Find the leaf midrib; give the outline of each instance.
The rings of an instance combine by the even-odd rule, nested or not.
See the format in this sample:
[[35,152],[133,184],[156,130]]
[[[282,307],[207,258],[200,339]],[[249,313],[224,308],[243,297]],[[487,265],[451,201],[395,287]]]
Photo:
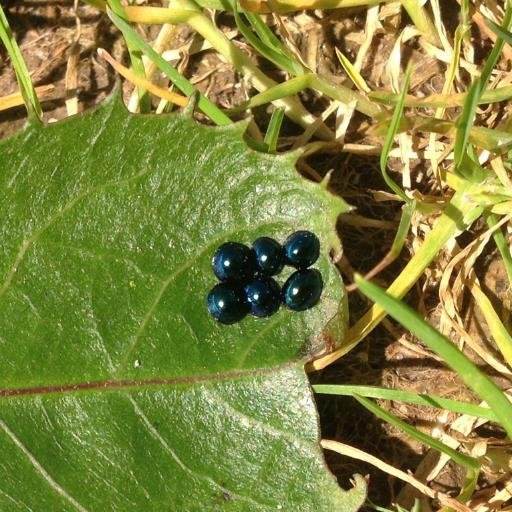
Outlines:
[[0,399],[4,399],[16,397],[31,397],[37,395],[77,393],[95,391],[108,391],[124,389],[158,387],[199,384],[204,383],[217,382],[270,375],[281,370],[285,370],[306,362],[305,358],[298,358],[286,363],[269,367],[243,370],[229,370],[212,374],[165,378],[103,380],[55,385],[37,386],[22,388],[0,388]]

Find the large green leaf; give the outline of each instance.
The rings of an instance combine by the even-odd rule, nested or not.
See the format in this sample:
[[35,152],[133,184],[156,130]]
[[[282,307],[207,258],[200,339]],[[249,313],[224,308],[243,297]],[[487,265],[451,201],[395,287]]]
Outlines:
[[[339,250],[334,230],[335,219],[346,206],[320,186],[303,180],[293,168],[297,155],[271,156],[249,150],[242,139],[244,125],[216,128],[198,126],[188,115],[130,116],[115,98],[97,110],[47,127],[30,126],[0,146],[0,510],[73,511],[205,511],[214,510],[357,511],[366,491],[359,478],[353,490],[343,492],[325,466],[319,446],[317,415],[302,364],[312,353],[324,349],[325,340],[342,339],[346,321],[344,288],[328,254]],[[216,282],[209,265],[215,248],[226,239],[249,243],[262,234],[282,240],[298,227],[314,230],[323,242],[319,267],[326,283],[320,305],[301,314],[282,310],[269,319],[247,318],[231,327],[218,324],[207,314],[205,295]]]

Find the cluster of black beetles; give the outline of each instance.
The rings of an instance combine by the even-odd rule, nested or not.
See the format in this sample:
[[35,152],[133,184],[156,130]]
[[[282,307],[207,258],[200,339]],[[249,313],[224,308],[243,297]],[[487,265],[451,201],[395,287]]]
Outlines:
[[[207,305],[210,313],[219,323],[232,324],[241,320],[249,313],[257,317],[267,317],[276,313],[282,302],[289,310],[302,311],[310,308],[318,303],[323,289],[322,277],[318,270],[309,268],[319,257],[320,245],[318,238],[310,231],[297,231],[290,236],[283,245],[270,237],[261,237],[254,241],[251,248],[237,242],[226,242],[217,249],[212,258],[213,272],[220,281],[207,295]],[[287,280],[281,289],[276,281],[271,277],[281,272],[285,264],[297,269]]]

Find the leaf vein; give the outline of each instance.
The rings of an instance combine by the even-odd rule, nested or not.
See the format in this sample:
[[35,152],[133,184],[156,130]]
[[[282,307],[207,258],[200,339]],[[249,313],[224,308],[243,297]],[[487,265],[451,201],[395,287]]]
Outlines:
[[266,334],[279,324],[283,322],[285,318],[282,314],[281,316],[276,316],[268,321],[267,325],[259,331],[257,335],[253,337],[242,354],[236,368],[241,369],[245,363],[249,354],[259,340]]
[[133,397],[131,395],[127,395],[128,399],[131,403],[137,416],[142,422],[149,434],[159,442],[163,448],[183,471],[192,478],[196,478],[200,480],[205,480],[215,488],[223,493],[227,493],[231,496],[251,502],[254,505],[261,506],[249,497],[238,495],[224,486],[219,484],[210,477],[201,474],[189,468],[178,456],[168,443],[161,435],[152,424]]
[[7,273],[6,278],[0,288],[0,299],[9,287],[19,266],[24,258],[27,251],[30,246],[37,242],[41,235],[59,219],[67,213],[80,201],[90,195],[104,190],[110,187],[115,187],[125,185],[155,171],[155,169],[146,169],[130,177],[115,181],[111,181],[98,186],[87,189],[73,198],[59,210],[49,217],[46,223],[39,229],[34,231],[28,237],[24,239],[16,256],[13,264]]
[[244,413],[235,408],[212,389],[207,390],[203,388],[203,392],[208,395],[228,411],[230,416],[234,416],[239,417],[242,421],[246,421],[256,427],[260,427],[264,431],[276,437],[284,437],[297,446],[306,453],[309,453],[311,449],[311,443],[290,432],[279,429]]
[[4,421],[0,419],[0,427],[11,440],[21,451],[27,458],[37,471],[44,479],[51,488],[58,494],[64,498],[80,512],[88,512],[86,508],[84,507],[64,489],[61,485],[57,483],[17,436],[7,425]]

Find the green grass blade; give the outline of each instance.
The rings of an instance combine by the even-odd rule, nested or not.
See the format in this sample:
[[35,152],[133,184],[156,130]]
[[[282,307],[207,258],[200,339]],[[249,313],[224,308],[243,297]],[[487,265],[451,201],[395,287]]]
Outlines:
[[243,21],[236,8],[233,11],[237,27],[244,37],[253,47],[253,48],[265,58],[274,63],[275,65],[293,75],[297,75],[297,71],[295,63],[286,56],[270,47],[257,36],[253,32]]
[[354,398],[377,417],[400,429],[418,441],[449,456],[453,461],[467,469],[466,477],[459,496],[460,501],[467,501],[472,494],[476,486],[480,468],[480,463],[474,458],[459,452],[438,440],[424,433],[383,409],[369,399],[354,394]]
[[491,20],[487,19],[485,19],[485,24],[501,39],[505,42],[511,45],[512,45],[512,33],[507,30],[504,28],[496,24]]
[[399,255],[402,249],[410,227],[413,215],[417,205],[416,200],[409,200],[409,202],[404,206],[401,217],[398,229],[394,238],[393,243],[389,252],[395,257]]
[[[139,77],[146,78],[145,68],[142,59],[142,55],[141,51],[137,49],[137,47],[132,44],[131,40],[126,39],[127,47],[134,73]],[[141,87],[137,87],[137,92],[139,100],[139,108],[141,113],[146,113],[150,111],[151,101],[148,91]],[[116,15],[126,20],[123,7],[121,4],[120,0],[108,0],[109,6]]]
[[297,93],[307,88],[311,88],[319,91],[330,98],[341,102],[348,105],[353,102],[356,102],[358,110],[371,117],[379,117],[383,113],[381,108],[361,94],[341,85],[333,85],[311,73],[308,73],[303,75],[295,77],[285,82],[273,86],[251,98],[238,107],[229,110],[229,112],[241,112],[249,108],[253,108]]
[[274,48],[276,51],[287,52],[287,50],[279,39],[275,34],[261,18],[259,14],[250,12],[244,9],[240,8],[241,12],[243,12],[245,16],[262,41],[270,47]]
[[464,414],[476,417],[487,419],[491,421],[498,421],[492,410],[473,404],[426,394],[419,394],[407,391],[386,388],[373,386],[353,385],[328,385],[319,384],[311,386],[315,392],[321,394],[326,394],[348,396],[360,395],[369,398],[383,399],[403,402],[416,405],[434,407],[460,414]]
[[[499,251],[504,264],[508,279],[509,286],[512,286],[512,256],[509,247],[502,230],[499,229],[493,233],[494,242]],[[485,218],[487,225],[491,228],[496,225],[499,221],[498,216],[493,213],[489,213]]]
[[357,88],[368,93],[370,92],[369,87],[364,79],[360,73],[356,68],[342,52],[335,46],[335,51],[339,61],[348,76]]
[[463,169],[459,169],[465,155],[471,129],[474,122],[477,106],[483,93],[486,89],[491,74],[497,63],[504,44],[504,40],[501,36],[506,36],[512,22],[512,7],[508,1],[504,16],[503,26],[499,27],[487,19],[487,22],[491,30],[497,31],[498,38],[485,64],[480,77],[470,86],[462,112],[457,123],[458,127],[455,140],[454,151],[454,160],[455,168],[463,174]]
[[450,447],[438,440],[422,432],[380,407],[369,399],[355,394],[354,398],[377,417],[402,430],[418,441],[447,455],[457,463],[473,471],[478,471],[479,467],[479,462],[474,458],[459,452]]
[[31,80],[29,72],[18,45],[11,30],[3,9],[0,4],[0,38],[5,46],[10,57],[13,65],[23,99],[27,110],[28,118],[30,122],[40,122],[42,119],[42,110],[36,93]]
[[481,399],[487,403],[507,433],[512,440],[512,405],[497,385],[486,375],[477,368],[452,342],[424,320],[410,307],[393,297],[377,286],[365,280],[361,276],[356,276],[355,280],[361,291],[373,301],[379,304],[384,310],[425,343],[448,364],[460,377]]
[[411,223],[413,214],[416,209],[417,203],[415,199],[410,200],[403,206],[399,226],[391,247],[384,257],[366,276],[369,279],[371,279],[392,263],[398,256],[401,252],[407,236]]
[[238,106],[230,109],[227,111],[234,113],[239,113],[245,110],[254,108],[282,98],[288,96],[296,94],[301,91],[310,86],[311,73],[305,75],[299,76],[278,84],[266,90],[251,97],[250,99]]
[[480,100],[482,89],[481,82],[478,78],[471,86],[466,96],[462,112],[457,122],[457,129],[454,147],[454,161],[455,169],[463,176],[465,175],[464,170],[461,165],[466,154],[466,150],[469,140],[470,134],[474,121],[479,100]]
[[264,141],[268,148],[268,152],[272,153],[276,151],[277,147],[277,143],[281,127],[284,117],[284,108],[277,108],[273,113],[265,136]]
[[[131,26],[120,17],[116,15],[113,11],[109,10],[108,14],[112,21],[121,31],[127,41],[129,40],[135,47],[148,56],[163,73],[186,95],[190,96],[198,91],[194,85],[193,85],[155,51],[135,32]],[[198,108],[214,122],[218,125],[227,125],[232,123],[231,119],[202,94],[199,94],[198,104]]]
[[406,202],[409,202],[409,198],[405,194],[401,188],[391,179],[387,172],[387,163],[390,152],[394,142],[394,138],[398,131],[403,113],[405,102],[405,100],[409,86],[412,69],[409,65],[405,73],[403,87],[394,111],[383,147],[380,159],[380,166],[381,172],[386,183],[394,192]]
[[507,6],[505,10],[503,21],[501,27],[488,20],[486,22],[491,30],[495,32],[498,38],[490,54],[482,71],[480,79],[483,85],[484,90],[493,70],[496,66],[505,42],[506,40],[510,45],[510,37],[507,41],[503,36],[508,37],[512,22],[512,5],[510,1],[506,1]]
[[[406,97],[405,106],[421,108],[421,107],[446,108],[462,107],[467,93],[458,93],[446,94],[440,93],[422,98],[418,98],[411,96]],[[480,105],[510,100],[512,97],[512,86],[503,86],[495,89],[483,91],[478,103]],[[397,103],[399,95],[393,94],[386,91],[371,91],[368,95],[370,98],[380,103],[392,105]]]
[[259,14],[249,12],[244,10],[243,12],[249,22],[263,43],[288,59],[288,62],[294,76],[299,76],[303,74],[307,71],[282,42],[270,29],[267,25],[261,18]]
[[[509,246],[501,229],[497,229],[493,234],[493,238],[502,258],[504,266],[506,270],[509,282],[509,286],[512,287],[512,256],[510,252]],[[496,225],[499,221],[498,216],[492,213],[485,214],[485,216],[489,229]]]

